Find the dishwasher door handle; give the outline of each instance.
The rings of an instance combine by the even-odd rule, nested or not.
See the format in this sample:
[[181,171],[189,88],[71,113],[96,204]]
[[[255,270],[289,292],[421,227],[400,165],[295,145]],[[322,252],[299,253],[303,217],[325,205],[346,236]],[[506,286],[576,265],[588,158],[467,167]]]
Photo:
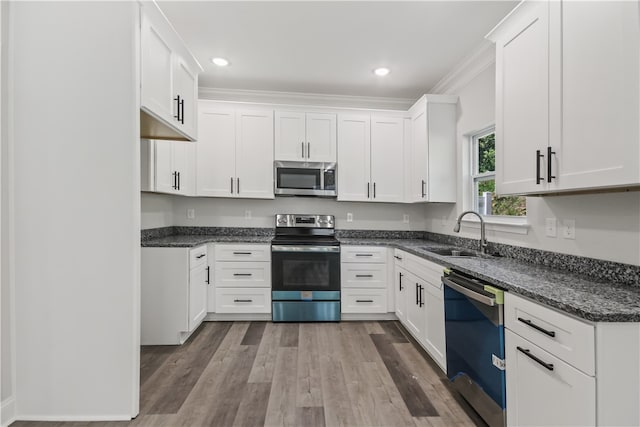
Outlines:
[[495,298],[489,297],[485,295],[476,292],[449,279],[445,277],[441,277],[444,284],[466,296],[487,306],[495,306],[496,302]]

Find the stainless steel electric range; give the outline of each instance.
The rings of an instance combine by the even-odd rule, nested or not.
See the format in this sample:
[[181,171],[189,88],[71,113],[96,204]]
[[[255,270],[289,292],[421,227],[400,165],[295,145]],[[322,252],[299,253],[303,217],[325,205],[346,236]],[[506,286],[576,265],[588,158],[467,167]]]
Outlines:
[[275,237],[272,241],[272,318],[274,322],[340,322],[340,243],[335,237],[335,220],[333,215],[311,215],[279,214],[276,217]]

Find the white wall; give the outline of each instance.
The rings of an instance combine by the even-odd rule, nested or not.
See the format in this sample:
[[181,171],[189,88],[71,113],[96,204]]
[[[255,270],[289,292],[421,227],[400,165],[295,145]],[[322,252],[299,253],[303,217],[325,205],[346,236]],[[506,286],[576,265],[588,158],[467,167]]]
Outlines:
[[140,217],[138,120],[139,112],[138,48],[136,29],[138,21],[137,4],[133,2],[12,2],[10,77],[13,90],[11,147],[13,151],[15,232],[16,406],[18,419],[68,420],[126,419],[137,413],[139,381],[139,307]]
[[173,226],[173,200],[172,196],[161,194],[144,192],[141,196],[141,229],[147,229]]
[[[261,227],[274,227],[274,215],[278,213],[323,214],[332,214],[336,216],[336,227],[340,229],[414,230],[424,230],[425,226],[424,213],[424,204],[406,204],[347,202],[338,202],[332,199],[288,197],[279,197],[273,200],[244,200],[238,199],[173,197],[173,204],[174,225],[185,226]],[[187,219],[186,212],[190,208],[195,209],[196,219]],[[346,222],[347,213],[353,213],[353,222]],[[247,210],[251,211],[252,220],[245,219],[245,214]],[[409,214],[409,223],[403,223],[403,214]]]
[[[492,241],[533,248],[639,265],[640,261],[640,192],[541,197],[527,197],[527,216],[530,227],[526,235],[497,231],[488,231],[488,239]],[[459,174],[463,174],[463,164],[468,160],[463,156],[468,139],[465,134],[482,128],[494,122],[495,110],[495,67],[494,64],[481,73],[458,91],[459,98],[458,137],[457,136]],[[457,205],[429,205],[426,211],[426,230],[438,233],[453,234],[452,230],[458,214],[464,210],[459,202]],[[576,240],[568,240],[561,237],[551,238],[545,236],[545,220],[549,216],[561,220],[573,218],[576,222]],[[460,235],[464,237],[478,238],[480,232],[474,228],[463,227]],[[464,192],[459,182],[458,200],[462,199]]]

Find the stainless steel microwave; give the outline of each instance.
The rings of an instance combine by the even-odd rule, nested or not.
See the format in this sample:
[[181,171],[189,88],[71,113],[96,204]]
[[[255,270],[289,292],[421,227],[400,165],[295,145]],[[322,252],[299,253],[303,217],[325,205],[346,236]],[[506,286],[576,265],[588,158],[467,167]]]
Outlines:
[[275,195],[292,195],[333,197],[337,196],[336,173],[336,163],[312,162],[280,161],[274,162],[275,168]]

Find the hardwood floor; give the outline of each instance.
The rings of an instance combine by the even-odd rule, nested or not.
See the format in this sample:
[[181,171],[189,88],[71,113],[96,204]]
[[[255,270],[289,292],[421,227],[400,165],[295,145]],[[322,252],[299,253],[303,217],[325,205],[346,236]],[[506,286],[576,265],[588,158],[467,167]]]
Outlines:
[[141,392],[140,415],[130,422],[69,423],[18,422],[11,425],[17,427],[54,426],[58,427],[109,426],[428,426],[466,426],[485,425],[469,406],[450,390],[448,380],[397,321],[295,324],[277,324],[266,322],[205,322],[183,346],[146,346],[141,351]]

